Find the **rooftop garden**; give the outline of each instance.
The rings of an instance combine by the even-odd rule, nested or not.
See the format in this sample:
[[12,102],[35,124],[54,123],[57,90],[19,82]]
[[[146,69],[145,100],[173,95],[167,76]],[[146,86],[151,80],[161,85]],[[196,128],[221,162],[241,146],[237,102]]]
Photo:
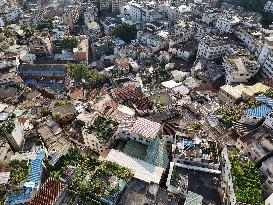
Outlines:
[[122,167],[115,163],[107,161],[101,161],[91,156],[81,152],[77,149],[73,149],[68,152],[68,154],[62,157],[62,160],[59,160],[55,166],[50,169],[54,171],[54,175],[58,177],[58,172],[60,173],[66,166],[71,165],[76,166],[76,173],[68,187],[69,191],[69,198],[74,199],[78,197],[80,204],[85,204],[91,201],[97,200],[96,204],[103,204],[100,199],[113,200],[115,197],[117,192],[122,191],[126,184],[130,180],[131,176],[130,172],[126,167]]
[[239,105],[227,104],[229,105],[226,105],[220,108],[216,111],[216,114],[222,119],[224,123],[230,123],[235,121],[239,121],[240,119],[240,113],[241,109]]
[[29,175],[30,167],[30,166],[28,163],[28,161],[24,161],[14,160],[9,162],[8,166],[12,168],[11,171],[10,177],[7,185],[7,189],[5,191],[1,192],[0,197],[0,204],[6,204],[4,203],[8,194],[12,193],[14,194],[21,193],[24,191],[22,187],[21,186],[27,179]]
[[262,94],[265,95],[266,97],[273,98],[273,91],[271,90],[269,90],[264,93]]
[[28,177],[30,168],[29,164],[25,161],[14,160],[10,162],[9,165],[12,169],[9,181],[9,185],[11,189],[15,189],[19,187],[20,184],[25,181]]
[[262,186],[260,181],[260,177],[256,168],[253,162],[252,162],[248,159],[243,159],[238,156],[232,156],[230,160],[231,160],[231,172],[233,180],[234,188],[237,202],[242,203],[256,205],[260,205],[264,203],[264,201],[262,195]]
[[98,116],[95,120],[93,124],[87,128],[87,133],[96,135],[97,139],[101,142],[105,144],[106,144],[113,135],[117,129],[118,127],[118,123],[109,119],[103,118],[105,117]]
[[14,118],[15,120],[15,116],[14,114],[8,118],[6,122],[3,123],[0,127],[0,136],[3,136],[7,134],[11,134],[15,127]]
[[53,108],[66,105],[72,104],[72,101],[70,100],[53,100],[50,105],[49,108],[49,109],[53,109]]
[[191,139],[195,137],[198,132],[201,131],[203,126],[201,122],[196,121],[196,122],[191,123],[193,124],[188,125],[183,129],[189,138],[191,138]]
[[255,108],[261,105],[262,104],[254,99],[253,99],[251,100],[250,100],[244,103],[244,107],[247,109]]
[[158,67],[154,69],[155,79],[155,80],[158,85],[165,81],[170,80],[171,77],[170,72],[169,72],[165,69],[161,67]]

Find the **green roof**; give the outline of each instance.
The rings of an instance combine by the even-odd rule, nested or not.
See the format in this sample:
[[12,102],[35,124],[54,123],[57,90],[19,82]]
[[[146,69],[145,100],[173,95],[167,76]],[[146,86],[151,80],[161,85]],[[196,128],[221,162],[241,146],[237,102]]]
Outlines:
[[131,140],[129,140],[124,148],[123,152],[128,155],[135,158],[142,160],[146,159],[145,158],[147,147],[147,146],[141,144]]
[[167,168],[169,163],[168,154],[166,149],[162,143],[161,143],[159,138],[157,137],[153,142],[152,141],[148,147],[145,159],[145,161],[156,166],[161,167],[166,169]]
[[260,177],[256,167],[254,163],[248,159],[244,158],[240,158],[239,156],[234,156],[230,158],[231,164],[231,173],[233,181],[234,189],[236,197],[236,201],[240,203],[243,203],[255,205],[259,205],[263,203],[262,189],[262,185],[260,181]]

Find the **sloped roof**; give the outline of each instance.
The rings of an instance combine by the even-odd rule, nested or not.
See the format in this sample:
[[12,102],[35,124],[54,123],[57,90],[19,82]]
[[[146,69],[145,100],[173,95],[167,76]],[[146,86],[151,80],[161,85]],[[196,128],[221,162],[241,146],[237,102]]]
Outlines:
[[138,118],[131,129],[129,130],[132,132],[136,134],[140,135],[145,138],[148,139],[154,139],[158,134],[161,129],[161,125],[159,123],[148,120],[144,118]]
[[157,137],[148,147],[145,159],[145,161],[156,166],[161,167],[165,169],[167,169],[169,162],[167,151],[163,144],[160,141],[159,137]]
[[141,180],[149,183],[152,182],[159,184],[161,178],[164,171],[164,169],[160,167],[157,167],[144,161],[131,157],[128,155],[116,150],[112,149],[111,150],[108,155],[107,154],[106,160],[118,163],[120,165],[129,168],[134,173],[134,177]]
[[258,107],[245,110],[244,113],[246,116],[259,117],[264,117],[272,111],[273,110],[269,107],[265,105],[262,105]]

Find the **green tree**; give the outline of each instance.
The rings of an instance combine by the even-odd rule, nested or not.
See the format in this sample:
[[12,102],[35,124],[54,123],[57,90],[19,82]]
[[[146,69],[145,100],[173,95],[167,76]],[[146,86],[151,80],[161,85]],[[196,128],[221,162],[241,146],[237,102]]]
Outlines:
[[73,51],[73,48],[77,47],[79,43],[78,39],[74,36],[69,36],[71,37],[64,38],[61,43],[61,46],[65,49],[70,50],[68,51]]
[[15,36],[15,32],[13,31],[11,27],[5,27],[4,29],[4,33],[5,37],[10,38]]
[[35,30],[33,28],[29,27],[24,27],[22,28],[25,34],[26,39],[27,38],[31,38],[30,37],[34,36],[35,32]]
[[72,64],[71,67],[71,76],[73,80],[77,82],[77,83],[82,82],[82,79],[86,80],[89,76],[89,70],[85,65],[79,64]]
[[54,29],[53,28],[53,22],[50,20],[46,20],[48,21],[43,21],[38,24],[37,27],[38,30],[41,31],[46,28],[50,30]]
[[130,25],[127,23],[123,23],[118,25],[114,28],[114,32],[113,32],[115,36],[120,38],[124,41],[128,43],[132,42],[131,41],[131,40],[135,39],[137,34],[135,26],[131,25]]
[[93,87],[98,85],[102,83],[103,81],[104,83],[105,77],[96,70],[91,70],[89,74],[88,82],[89,86]]

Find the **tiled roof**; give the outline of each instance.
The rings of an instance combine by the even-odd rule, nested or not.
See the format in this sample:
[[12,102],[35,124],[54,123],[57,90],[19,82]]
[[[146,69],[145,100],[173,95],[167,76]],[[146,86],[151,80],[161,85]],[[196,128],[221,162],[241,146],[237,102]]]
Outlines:
[[142,97],[144,98],[136,99],[138,100],[134,103],[135,107],[139,110],[148,110],[153,109],[153,104],[149,99],[148,97]]
[[135,122],[133,126],[130,130],[130,131],[143,137],[147,139],[154,139],[158,134],[161,129],[161,125],[159,123],[155,122],[142,118],[138,118]]
[[139,93],[136,89],[134,85],[129,85],[129,86],[118,88],[112,89],[112,93],[115,98],[119,101],[123,101],[128,99],[132,99],[136,100],[142,98],[143,96],[143,94]]
[[265,105],[262,105],[258,107],[245,110],[244,113],[246,116],[259,117],[264,117],[272,111],[272,108],[269,107]]
[[161,143],[159,138],[157,137],[148,147],[145,159],[145,161],[158,167],[163,167],[161,168],[167,169],[169,163],[168,154],[166,149],[162,143]]
[[178,126],[176,123],[164,123],[163,126],[163,135],[170,135],[174,136],[176,134],[176,130]]
[[63,182],[51,179],[48,179],[43,186],[35,195],[32,199],[30,203],[32,205],[54,205],[57,200],[62,192],[63,192],[65,188],[65,184]]

